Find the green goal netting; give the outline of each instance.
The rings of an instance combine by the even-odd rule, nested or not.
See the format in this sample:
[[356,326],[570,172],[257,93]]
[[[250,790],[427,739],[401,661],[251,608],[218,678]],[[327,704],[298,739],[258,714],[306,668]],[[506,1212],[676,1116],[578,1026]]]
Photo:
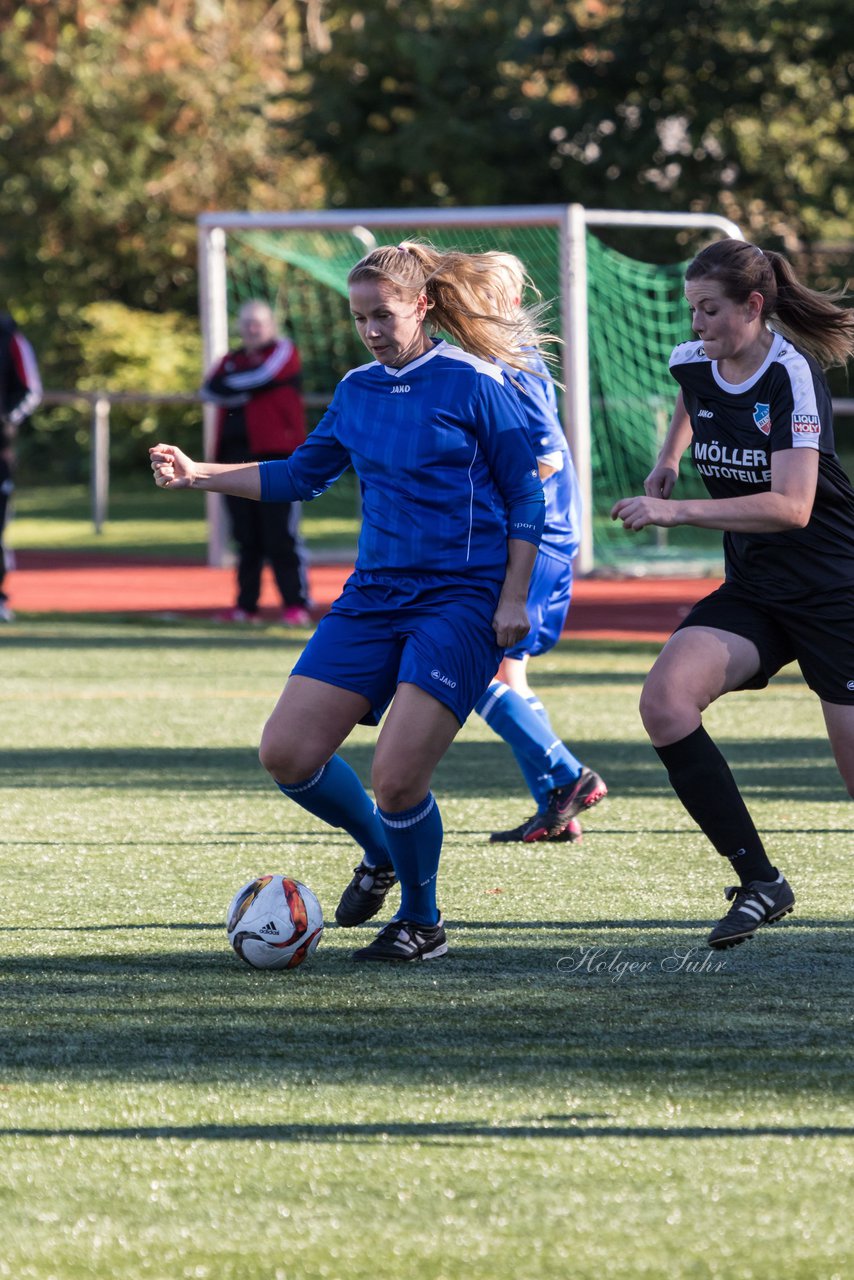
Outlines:
[[[677,389],[667,367],[672,346],[691,337],[682,290],[685,262],[656,266],[618,252],[587,230],[587,319],[590,385],[593,547],[596,567],[643,572],[713,569],[720,558],[720,534],[696,529],[650,530],[630,536],[609,519],[610,507],[618,497],[640,492],[669,420]],[[240,305],[252,297],[269,300],[301,351],[310,419],[316,422],[341,375],[368,357],[354,330],[347,301],[347,272],[373,245],[420,237],[438,245],[477,252],[495,248],[517,255],[554,313],[546,319],[551,329],[559,332],[562,288],[559,235],[557,226],[383,226],[372,231],[364,225],[347,230],[239,229],[227,232],[226,285],[231,340],[236,340],[235,321]],[[680,482],[681,492],[701,494],[701,485],[686,464]]]

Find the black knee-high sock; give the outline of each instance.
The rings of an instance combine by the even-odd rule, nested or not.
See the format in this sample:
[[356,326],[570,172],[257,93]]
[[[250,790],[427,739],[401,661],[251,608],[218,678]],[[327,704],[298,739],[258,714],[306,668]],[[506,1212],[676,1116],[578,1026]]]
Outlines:
[[719,853],[730,860],[743,885],[753,880],[773,881],[778,873],[771,864],[729,767],[720,751],[702,726],[678,742],[655,749],[666,768],[673,789],[685,808]]

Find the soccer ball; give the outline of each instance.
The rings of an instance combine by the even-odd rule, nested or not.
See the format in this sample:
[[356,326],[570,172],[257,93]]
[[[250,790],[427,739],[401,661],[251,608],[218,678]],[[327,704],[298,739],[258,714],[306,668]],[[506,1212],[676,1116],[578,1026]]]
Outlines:
[[227,915],[227,932],[230,943],[239,957],[252,967],[264,969],[292,969],[303,963],[315,950],[323,930],[323,915],[317,897],[307,886],[291,878],[279,875],[264,875],[249,882],[238,891],[229,907]]

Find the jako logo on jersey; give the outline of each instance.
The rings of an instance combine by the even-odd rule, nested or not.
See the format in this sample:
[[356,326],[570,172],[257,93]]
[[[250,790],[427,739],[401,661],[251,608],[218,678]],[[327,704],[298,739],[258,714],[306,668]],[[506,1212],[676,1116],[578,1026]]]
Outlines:
[[713,419],[714,415],[712,411],[707,409],[700,409],[697,414],[698,418]]
[[431,671],[431,678],[452,689],[456,688],[456,682],[439,672],[437,668]]
[[755,403],[753,413],[753,420],[760,431],[767,436],[770,434],[771,427],[770,412],[770,404]]
[[818,415],[800,413],[792,415],[792,429],[793,433],[815,435],[820,434],[820,421]]
[[391,388],[391,394],[400,393],[407,393],[411,390],[410,385],[404,384],[402,385],[396,385]]
[[854,680],[849,680],[847,683],[846,688],[850,691],[854,691]]

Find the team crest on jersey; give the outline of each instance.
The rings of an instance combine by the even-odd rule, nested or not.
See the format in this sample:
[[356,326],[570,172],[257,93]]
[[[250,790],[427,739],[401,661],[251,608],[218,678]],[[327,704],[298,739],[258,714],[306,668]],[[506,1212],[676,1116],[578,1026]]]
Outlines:
[[792,417],[792,431],[797,434],[816,435],[820,434],[820,421],[818,415],[802,413],[795,413]]
[[770,404],[755,403],[753,411],[753,420],[760,431],[766,436],[770,434],[771,427],[770,408]]

